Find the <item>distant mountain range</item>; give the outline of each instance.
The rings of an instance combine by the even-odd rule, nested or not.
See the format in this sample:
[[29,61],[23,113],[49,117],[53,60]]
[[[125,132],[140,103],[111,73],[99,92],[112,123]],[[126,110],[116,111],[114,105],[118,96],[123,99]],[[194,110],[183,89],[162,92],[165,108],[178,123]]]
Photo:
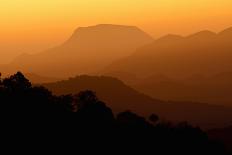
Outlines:
[[37,54],[33,55],[24,54],[15,59],[12,63],[0,66],[0,71],[9,74],[19,70],[26,73],[33,73],[28,78],[34,83],[42,83],[53,82],[62,79],[82,74],[97,75],[106,75],[118,78],[137,90],[154,98],[158,98],[162,100],[188,101],[209,103],[232,106],[232,98],[230,93],[232,89],[232,27],[217,33],[209,31],[202,31],[185,37],[171,34],[155,40],[149,35],[138,28],[133,26],[125,26],[117,25],[102,24],[94,26],[78,28],[68,40],[59,46]]
[[156,40],[152,43],[139,48],[136,52],[129,56],[114,62],[109,66],[105,70],[106,73],[123,72],[134,74],[140,77],[146,77],[151,76],[155,74],[162,74],[173,77],[186,77],[190,76],[194,74],[203,74],[209,75],[216,74],[222,72],[232,72],[232,62],[232,28],[229,28],[217,34],[209,31],[202,31],[192,35],[185,37],[174,35],[169,35]]
[[31,83],[32,82],[34,84],[51,83],[52,82],[60,81],[61,79],[53,77],[50,77],[42,76],[32,73],[26,73],[25,76],[28,80],[29,78]]
[[168,35],[156,40],[152,43],[144,46],[140,48],[132,55],[116,61],[107,67],[103,72],[104,74],[116,77],[124,81],[140,91],[153,97],[165,100],[190,101],[199,102],[204,102],[232,106],[232,98],[230,94],[232,90],[232,28],[229,28],[219,33],[215,33],[210,31],[202,31],[186,37],[175,35]]
[[141,77],[148,77],[157,74],[163,74],[168,76],[183,77],[183,76],[187,77],[196,74],[215,74],[223,72],[231,72],[232,44],[231,45],[232,35],[232,28],[229,28],[217,34],[210,31],[202,31],[186,37],[184,37],[177,35],[168,35],[155,40],[149,35],[138,28],[133,26],[127,26],[104,24],[94,26],[78,28],[68,40],[59,46],[34,55],[24,54],[16,58],[11,64],[0,66],[1,72],[14,72],[20,70],[27,73],[31,72],[39,75],[55,77],[70,77],[79,74],[93,74],[97,73],[102,74],[112,75],[120,73],[132,74]]
[[102,24],[94,26],[86,27],[82,27],[78,28],[68,40],[63,44],[59,46],[37,54],[32,55],[24,54],[18,57],[10,64],[1,68],[0,69],[8,73],[14,72],[20,70],[27,73],[30,72],[45,76],[60,77],[67,77],[74,76],[78,74],[89,73],[94,73],[100,70],[111,63],[115,60],[123,57],[128,56],[134,52],[137,48],[142,46],[153,41],[153,38],[138,28],[133,26],[126,26],[116,25]]
[[144,116],[148,117],[150,114],[155,113],[159,115],[164,120],[170,120],[174,122],[187,121],[194,125],[198,125],[204,128],[213,128],[224,127],[231,124],[232,118],[232,108],[222,106],[218,106],[201,103],[185,102],[179,102],[163,101],[154,99],[135,90],[125,84],[121,81],[115,78],[103,76],[90,76],[85,75],[79,76],[66,80],[53,83],[45,84],[43,85],[53,92],[60,95],[65,94],[75,94],[83,90],[91,90],[95,91],[98,97],[105,102],[112,108],[115,113],[120,112],[127,110],[130,110]]
[[225,72],[209,76],[199,75],[194,75],[186,78],[182,78],[178,79],[165,76],[157,75],[152,76],[142,79],[135,81],[132,85],[135,89],[139,90],[144,93],[153,97],[165,100],[186,101],[202,102],[220,105],[232,106],[232,97],[230,93],[232,90],[232,72]]

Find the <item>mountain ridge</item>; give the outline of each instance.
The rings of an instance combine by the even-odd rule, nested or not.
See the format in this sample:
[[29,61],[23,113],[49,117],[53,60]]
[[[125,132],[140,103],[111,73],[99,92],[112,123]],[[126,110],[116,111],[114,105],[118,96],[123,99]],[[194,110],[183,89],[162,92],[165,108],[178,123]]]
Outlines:
[[[226,29],[227,35],[222,36],[220,32],[216,33],[209,31],[201,31],[197,33],[192,34],[185,37],[178,37],[171,35],[165,37],[164,41],[160,42],[159,39],[139,48],[131,55],[127,57],[122,60],[114,61],[111,65],[106,67],[106,72],[112,72],[113,70],[127,72],[135,73],[142,75],[148,74],[155,71],[159,73],[173,74],[174,71],[177,74],[198,74],[204,72],[220,72],[229,71],[229,59],[232,55],[232,53],[228,53],[232,47],[230,41],[232,38],[232,29],[228,28],[230,29]],[[222,67],[219,69],[220,65]]]
[[152,37],[140,29],[134,26],[111,25],[109,24],[99,24],[101,25],[92,26],[85,28],[78,28],[72,35],[72,36],[61,45],[41,52],[37,54],[29,55],[22,55],[14,60],[11,64],[7,65],[12,69],[9,71],[14,72],[20,70],[24,72],[32,72],[44,76],[49,76],[58,77],[63,76],[68,77],[73,76],[77,74],[81,74],[97,72],[99,70],[110,64],[114,60],[118,59],[131,54],[139,47],[153,41]]
[[187,102],[180,102],[166,101],[152,98],[130,87],[120,80],[116,78],[107,76],[93,76],[84,75],[78,76],[65,80],[53,83],[42,84],[47,88],[53,92],[58,95],[75,94],[81,91],[88,90],[95,91],[97,95],[100,99],[108,104],[108,106],[112,107],[113,111],[117,113],[127,110],[130,110],[139,114],[147,117],[154,113],[158,114],[162,119],[166,120],[170,120],[174,122],[178,122],[187,121],[194,125],[198,126],[198,125],[204,128],[213,128],[222,126],[227,125],[231,122],[232,118],[232,108],[217,105],[213,105],[201,103]]

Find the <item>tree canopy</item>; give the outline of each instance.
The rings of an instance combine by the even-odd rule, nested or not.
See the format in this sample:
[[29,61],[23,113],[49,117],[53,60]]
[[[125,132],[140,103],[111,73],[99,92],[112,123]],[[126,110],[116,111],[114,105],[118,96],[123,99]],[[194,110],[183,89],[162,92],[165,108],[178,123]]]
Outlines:
[[172,125],[172,123],[164,123],[160,121],[158,116],[153,113],[150,117],[150,121],[130,111],[121,112],[115,116],[107,105],[98,99],[95,92],[88,90],[82,91],[75,95],[68,95],[58,96],[54,95],[44,87],[34,86],[26,79],[22,73],[19,72],[5,79],[0,79],[0,105],[1,113],[9,115],[13,118],[4,120],[12,125],[17,124],[13,129],[14,130],[24,127],[33,125],[42,127],[46,127],[45,132],[53,133],[57,136],[63,136],[80,139],[84,137],[85,141],[87,137],[93,140],[93,137],[103,141],[104,144],[113,143],[117,143],[117,148],[121,149],[125,148],[134,152],[140,151],[153,153],[157,152],[170,153],[184,153],[190,152],[196,154],[216,154],[221,155],[225,154],[224,146],[209,139],[206,133],[199,128],[193,127],[185,122],[177,125]]

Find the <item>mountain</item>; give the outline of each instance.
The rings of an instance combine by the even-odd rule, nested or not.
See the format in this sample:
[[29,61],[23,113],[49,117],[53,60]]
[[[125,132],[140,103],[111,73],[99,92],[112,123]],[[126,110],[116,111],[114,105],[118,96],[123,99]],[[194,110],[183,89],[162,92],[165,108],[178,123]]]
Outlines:
[[147,34],[138,28],[133,26],[126,26],[116,25],[102,24],[94,26],[86,27],[81,27],[75,30],[72,36],[65,42],[62,45],[34,55],[24,54],[16,58],[12,63],[8,65],[7,69],[2,68],[0,69],[6,72],[15,72],[15,70],[20,70],[24,72],[32,72],[40,75],[44,75],[54,77],[68,77],[79,74],[88,73],[92,73],[96,72],[104,67],[108,65],[114,60],[127,56],[133,53],[137,48],[142,46],[153,41],[152,37]]
[[220,32],[219,35],[226,37],[229,37],[230,38],[232,34],[232,27],[231,27],[229,28],[228,28]]
[[[24,76],[29,80],[30,80],[31,83],[36,84],[48,83],[55,82],[62,80],[61,78],[51,77],[45,76],[41,76],[37,74],[33,73],[25,73]],[[2,77],[5,78],[9,77],[12,75],[6,74],[2,74]]]
[[199,74],[190,76],[191,77],[176,79],[178,78],[172,78],[165,76],[152,76],[142,79],[138,80],[132,84],[133,88],[134,88],[150,96],[164,100],[187,101],[202,102],[220,105],[232,106],[232,98],[230,94],[232,90],[232,72],[224,72],[213,75],[207,76]]
[[26,72],[25,77],[31,81],[29,82],[33,82],[31,83],[35,84],[48,83],[60,81],[61,79],[53,77],[50,77],[42,76],[32,73],[27,73]]
[[[216,33],[206,30],[184,37],[176,35],[168,35],[156,40],[152,43],[146,45],[140,48],[132,55],[116,61],[107,67],[102,74],[116,77],[127,83],[134,88],[150,96],[164,100],[187,101],[202,102],[232,106],[232,98],[229,92],[232,92],[232,51],[232,28],[229,28],[219,33]],[[134,76],[125,76],[125,74]]]
[[231,64],[232,56],[232,27],[217,34],[213,32],[207,31],[202,31],[186,37],[184,37],[173,35],[169,35],[160,39],[156,40],[152,43],[144,46],[140,48],[134,53],[132,55],[116,61],[114,62],[105,69],[104,73],[121,72],[125,72],[138,75],[136,76],[151,76],[154,74],[164,74],[168,76],[177,77],[185,77],[190,76],[194,74],[215,74],[221,72],[228,72],[232,71],[232,62]]
[[185,102],[179,102],[163,101],[155,99],[143,94],[128,86],[121,81],[115,78],[104,76],[90,76],[84,75],[66,80],[42,85],[58,95],[67,94],[75,94],[83,90],[91,90],[95,91],[98,97],[105,102],[112,108],[115,113],[121,112],[126,110],[130,110],[144,116],[148,117],[150,114],[155,113],[159,115],[164,120],[170,120],[174,122],[187,121],[194,125],[198,125],[204,128],[208,128],[223,127],[227,126],[232,120],[232,108],[222,106],[218,106],[201,103]]
[[168,35],[162,37],[156,40],[156,42],[162,43],[173,42],[178,41],[183,39],[185,38],[179,35],[168,34]]

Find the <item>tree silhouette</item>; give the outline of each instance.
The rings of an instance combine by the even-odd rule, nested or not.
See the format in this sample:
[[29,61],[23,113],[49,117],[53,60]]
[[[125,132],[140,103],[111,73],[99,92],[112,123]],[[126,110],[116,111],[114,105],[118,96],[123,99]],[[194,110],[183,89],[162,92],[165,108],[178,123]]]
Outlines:
[[92,91],[86,90],[88,91],[83,91],[76,95],[77,113],[78,115],[85,124],[91,125],[95,126],[100,124],[104,126],[112,125],[113,121],[114,121],[114,117],[111,109],[106,106],[104,102],[98,100],[95,93]]
[[159,120],[159,116],[155,114],[152,114],[149,118],[150,121],[154,124],[156,124]]
[[146,118],[141,117],[136,114],[129,111],[124,111],[126,112],[119,113],[117,116],[117,120],[120,124],[121,125],[124,127],[131,129],[131,128],[135,128],[142,129],[147,128],[151,126],[145,119]]
[[4,87],[10,91],[21,91],[26,90],[30,88],[31,88],[31,82],[30,84],[29,80],[27,80],[21,72],[18,72],[14,75],[10,76],[10,77],[3,80],[3,83]]
[[70,105],[72,101],[68,100],[65,100],[61,97],[54,96],[50,91],[43,87],[33,87],[31,83],[24,76],[21,72],[17,72],[16,74],[2,80],[0,84],[1,85],[0,94],[1,105],[5,112],[23,113],[40,114],[49,114],[68,111],[70,109],[68,105]]
[[223,146],[209,139],[206,133],[199,128],[193,127],[187,123],[183,123],[176,125],[167,124],[160,121],[158,116],[153,113],[150,117],[150,122],[134,113],[129,111],[122,112],[117,115],[116,120],[110,108],[103,102],[99,100],[94,92],[89,90],[83,91],[76,95],[69,95],[55,96],[50,91],[43,87],[38,87],[32,86],[30,82],[24,77],[22,73],[19,72],[0,81],[0,114],[7,113],[11,115],[13,119],[4,119],[9,124],[7,125],[0,124],[3,126],[13,125],[12,129],[17,130],[23,128],[26,132],[27,126],[38,128],[44,128],[42,131],[50,136],[54,134],[54,138],[68,137],[74,139],[78,139],[78,141],[83,143],[87,140],[88,148],[92,148],[90,142],[94,141],[93,146],[102,141],[102,146],[113,144],[117,146],[117,150],[123,151],[127,150],[131,153],[137,153],[141,150],[143,154],[151,153],[156,154],[160,152],[163,154],[213,154],[222,155],[226,154]]

